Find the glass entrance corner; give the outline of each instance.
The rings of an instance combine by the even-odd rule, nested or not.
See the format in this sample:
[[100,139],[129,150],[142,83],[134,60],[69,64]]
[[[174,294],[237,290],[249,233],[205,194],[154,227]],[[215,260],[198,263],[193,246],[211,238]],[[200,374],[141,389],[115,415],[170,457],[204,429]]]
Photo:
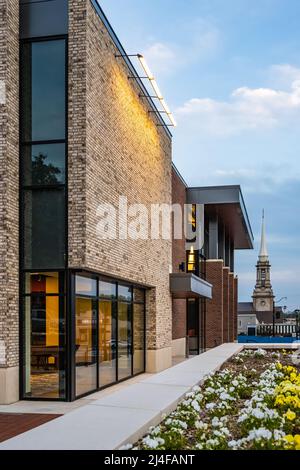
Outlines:
[[[73,400],[141,373],[145,371],[145,290],[131,285],[125,285],[113,280],[108,280],[94,274],[50,271],[25,273],[23,286],[22,341],[22,398],[44,400]],[[70,282],[65,282],[68,276]]]
[[144,290],[112,280],[108,280],[98,276],[86,274],[75,274],[75,351],[76,356],[75,365],[76,369],[75,378],[75,394],[76,398],[129,378],[145,371],[145,294]]

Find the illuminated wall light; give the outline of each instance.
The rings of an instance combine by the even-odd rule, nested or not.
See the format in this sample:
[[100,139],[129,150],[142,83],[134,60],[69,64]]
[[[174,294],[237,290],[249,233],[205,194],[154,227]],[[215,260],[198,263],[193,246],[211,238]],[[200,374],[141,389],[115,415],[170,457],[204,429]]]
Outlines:
[[164,99],[155,79],[154,76],[146,62],[144,58],[141,54],[138,54],[137,56],[146,75],[150,82],[152,87],[164,110],[164,111],[167,115],[172,125],[176,128],[177,124],[171,112]]

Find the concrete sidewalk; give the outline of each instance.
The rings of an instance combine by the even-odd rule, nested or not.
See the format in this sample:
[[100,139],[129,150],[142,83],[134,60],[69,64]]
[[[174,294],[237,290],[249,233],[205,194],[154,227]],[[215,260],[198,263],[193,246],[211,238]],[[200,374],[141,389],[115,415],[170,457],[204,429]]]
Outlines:
[[144,435],[151,425],[157,425],[162,419],[162,415],[175,409],[178,403],[188,391],[201,382],[207,374],[219,369],[226,360],[243,349],[245,345],[233,343],[227,343],[181,363],[162,372],[106,396],[98,400],[94,400],[81,407],[70,412],[63,416],[0,444],[0,450],[110,450],[117,449],[124,444],[134,442]]

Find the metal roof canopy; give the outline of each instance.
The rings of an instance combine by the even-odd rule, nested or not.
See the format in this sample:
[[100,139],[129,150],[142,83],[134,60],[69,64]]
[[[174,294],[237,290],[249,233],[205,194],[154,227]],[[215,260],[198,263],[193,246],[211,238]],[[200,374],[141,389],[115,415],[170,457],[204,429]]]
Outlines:
[[172,294],[173,298],[181,299],[188,298],[203,298],[212,299],[212,285],[203,279],[191,273],[171,273],[170,276],[170,291]]
[[253,244],[254,238],[240,186],[238,185],[234,185],[232,186],[191,187],[187,189],[187,200],[188,204],[204,204],[207,212],[213,214],[218,214],[224,222],[226,229],[229,233],[234,243],[234,249],[238,250],[245,249],[253,249]]

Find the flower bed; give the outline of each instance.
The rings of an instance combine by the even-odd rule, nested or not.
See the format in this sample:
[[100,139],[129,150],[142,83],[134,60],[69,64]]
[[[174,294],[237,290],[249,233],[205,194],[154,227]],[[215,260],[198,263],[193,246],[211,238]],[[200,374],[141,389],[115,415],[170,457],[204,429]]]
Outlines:
[[221,370],[208,376],[202,386],[193,389],[169,416],[165,417],[160,425],[149,430],[149,434],[133,446],[126,446],[126,448],[140,449],[173,450],[246,450],[255,449],[300,450],[300,377],[299,368],[292,364],[292,353],[284,351],[246,350],[240,353],[227,362]]

